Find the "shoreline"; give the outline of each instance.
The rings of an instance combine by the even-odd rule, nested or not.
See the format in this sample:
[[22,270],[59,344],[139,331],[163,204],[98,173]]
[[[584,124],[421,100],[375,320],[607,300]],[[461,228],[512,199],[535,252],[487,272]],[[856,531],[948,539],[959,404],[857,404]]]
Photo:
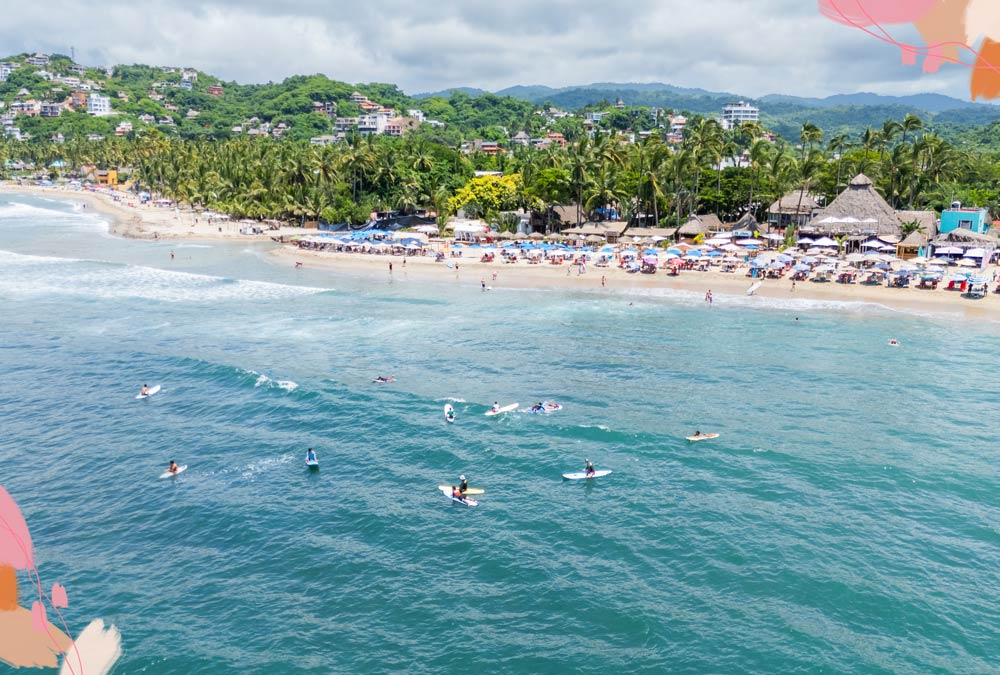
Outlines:
[[[598,268],[590,265],[584,275],[567,265],[489,262],[481,264],[476,257],[447,259],[459,268],[455,270],[429,256],[410,257],[361,253],[307,251],[290,244],[273,244],[270,236],[291,236],[304,234],[301,228],[285,228],[262,235],[242,235],[238,223],[208,223],[193,211],[129,203],[126,193],[119,202],[106,193],[0,183],[0,193],[20,194],[83,204],[109,219],[109,233],[123,238],[200,241],[236,241],[274,246],[266,256],[274,265],[292,268],[300,261],[304,267],[356,277],[387,278],[389,263],[393,263],[393,280],[419,283],[423,281],[454,282],[468,288],[484,283],[493,288],[582,290],[614,296],[639,295],[649,291],[678,292],[700,298],[709,291],[720,300],[737,297],[747,306],[753,301],[745,293],[753,282],[742,269],[734,273],[685,271],[674,277],[658,270],[656,274],[627,273],[618,267]],[[794,284],[788,278],[765,280],[753,296],[773,301],[807,301],[840,304],[870,305],[917,314],[932,314],[947,318],[1000,321],[1000,295],[991,292],[982,300],[968,300],[956,292],[853,284],[802,282]]]

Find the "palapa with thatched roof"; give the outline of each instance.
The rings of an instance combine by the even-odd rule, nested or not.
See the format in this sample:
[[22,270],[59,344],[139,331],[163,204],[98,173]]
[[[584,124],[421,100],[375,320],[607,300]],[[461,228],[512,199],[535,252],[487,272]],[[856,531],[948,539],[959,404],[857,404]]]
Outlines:
[[928,237],[922,232],[918,230],[912,232],[900,242],[896,244],[897,253],[897,257],[904,259],[915,257],[919,254],[920,249],[925,248],[928,244]]
[[768,223],[771,228],[784,229],[790,225],[800,227],[808,223],[812,216],[819,206],[819,200],[817,196],[800,189],[787,193],[771,205],[768,210]]
[[841,194],[837,196],[831,204],[817,213],[807,225],[800,228],[800,233],[831,235],[899,235],[901,231],[901,223],[896,213],[874,188],[871,180],[863,174],[858,174]]
[[955,246],[960,248],[981,247],[996,247],[999,242],[995,232],[991,232],[987,234],[981,234],[966,228],[957,228],[934,238],[931,243],[937,246]]
[[747,211],[738,221],[731,226],[731,230],[735,232],[740,231],[755,233],[763,232],[763,230],[758,222],[751,212]]
[[897,210],[896,214],[902,224],[913,222],[917,223],[920,228],[920,232],[924,234],[926,238],[933,238],[938,232],[938,226],[939,220],[936,211],[923,211]]
[[710,232],[719,231],[723,230],[723,224],[716,214],[703,214],[705,215],[692,214],[686,222],[677,229],[677,235],[683,237],[692,237]]

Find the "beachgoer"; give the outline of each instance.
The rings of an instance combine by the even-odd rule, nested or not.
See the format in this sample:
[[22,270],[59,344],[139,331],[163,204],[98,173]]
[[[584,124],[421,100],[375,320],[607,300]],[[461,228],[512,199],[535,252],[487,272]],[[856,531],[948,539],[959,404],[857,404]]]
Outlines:
[[179,466],[173,461],[175,460],[170,460],[168,469],[169,473],[173,474],[177,474],[179,471]]
[[492,281],[496,282],[497,278],[497,272],[493,272],[492,275]]
[[601,282],[602,288],[605,287],[606,287],[606,276],[604,275],[603,274],[601,278]]
[[143,384],[140,390],[140,395],[147,396],[149,395],[149,390],[146,384]]
[[462,495],[467,492],[469,488],[468,483],[465,476],[461,474],[460,479],[459,490]]
[[481,287],[482,291],[484,291],[486,290],[486,286],[485,279],[481,279]]
[[302,268],[303,266],[302,262],[298,262],[298,260],[295,264],[295,268]]
[[791,291],[794,292],[796,284],[795,280],[793,279],[791,287]]
[[175,256],[174,252],[172,251],[171,250],[170,255],[171,260],[174,260]]
[[317,458],[315,453],[312,448],[308,448],[307,452],[306,461],[308,463],[313,463],[317,462]]
[[406,265],[406,258],[404,257],[402,264],[403,268],[405,269]]
[[390,262],[388,263],[388,267],[390,274],[391,274],[393,270],[393,266],[392,262]]
[[585,459],[585,473],[588,478],[593,476],[596,472],[594,466],[589,459]]

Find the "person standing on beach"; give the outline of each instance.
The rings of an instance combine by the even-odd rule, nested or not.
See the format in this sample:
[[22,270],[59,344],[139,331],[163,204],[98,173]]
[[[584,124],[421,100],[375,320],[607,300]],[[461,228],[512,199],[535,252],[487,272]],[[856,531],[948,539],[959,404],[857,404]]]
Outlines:
[[393,270],[393,266],[392,262],[389,262],[388,265],[389,273],[391,274]]
[[486,292],[486,286],[485,279],[481,279],[481,287],[482,291]]
[[602,288],[606,287],[606,276],[602,274],[601,281]]
[[791,292],[794,292],[796,284],[795,280],[793,280],[792,283],[791,288]]

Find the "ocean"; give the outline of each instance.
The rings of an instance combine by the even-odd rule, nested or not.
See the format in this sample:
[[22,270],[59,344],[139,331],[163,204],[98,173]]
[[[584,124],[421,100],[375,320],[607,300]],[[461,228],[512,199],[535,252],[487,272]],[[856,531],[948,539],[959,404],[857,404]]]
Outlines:
[[[481,289],[478,276],[417,283],[400,270],[353,277],[272,262],[266,244],[124,240],[109,236],[99,215],[54,201],[0,194],[0,482],[18,502],[32,532],[43,583],[67,586],[71,634],[98,616],[119,626],[125,652],[114,673],[894,673],[1000,673],[1000,478],[997,470],[998,326],[901,313],[875,306],[717,297],[712,307],[686,294]],[[451,503],[435,488],[463,475],[486,491],[477,509]],[[547,399],[565,406],[552,415],[482,415],[494,401],[528,406]],[[586,457],[613,474],[589,483],[562,481],[561,473],[581,470]],[[307,447],[316,449],[322,469],[309,474],[302,461]],[[190,468],[175,479],[159,480],[170,459]],[[720,433],[719,439],[691,444],[684,439],[696,430]],[[134,400],[142,384],[163,386],[149,401]],[[457,424],[446,425],[441,410],[455,405]],[[374,376],[393,374],[394,384],[373,385]]]

